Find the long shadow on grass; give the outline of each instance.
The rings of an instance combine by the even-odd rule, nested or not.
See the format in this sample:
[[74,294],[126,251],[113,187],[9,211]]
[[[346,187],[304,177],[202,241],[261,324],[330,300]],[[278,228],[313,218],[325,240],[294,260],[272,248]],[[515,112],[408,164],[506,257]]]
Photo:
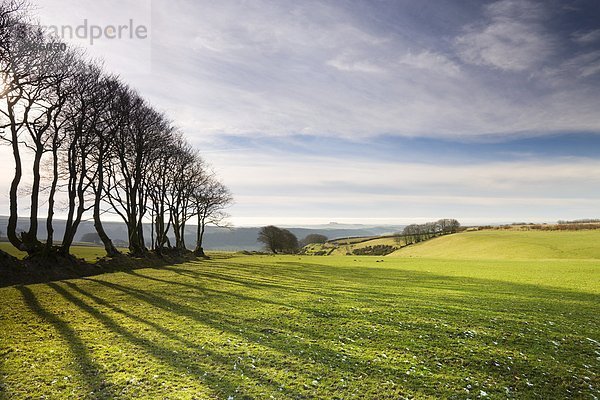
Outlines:
[[[113,288],[121,290],[139,299],[147,302],[166,311],[192,318],[203,324],[207,324],[216,329],[222,329],[236,336],[241,328],[245,328],[243,338],[271,348],[281,353],[287,353],[291,351],[295,355],[303,353],[304,364],[316,363],[342,374],[347,373],[356,375],[365,373],[376,375],[380,374],[389,377],[399,376],[403,371],[397,368],[371,364],[370,360],[362,358],[353,357],[345,354],[346,364],[342,367],[331,365],[338,362],[339,353],[330,349],[314,343],[309,344],[293,338],[288,334],[299,330],[309,337],[313,339],[324,334],[317,329],[298,329],[298,326],[287,326],[283,328],[281,320],[277,322],[279,331],[274,331],[275,335],[265,338],[263,330],[248,329],[249,326],[254,326],[254,321],[227,319],[223,314],[215,313],[212,319],[203,318],[195,311],[180,304],[146,292],[106,282],[97,282]],[[476,350],[469,355],[468,362],[463,363],[462,358],[457,358],[460,350],[454,348],[450,354],[443,357],[446,361],[457,362],[462,365],[464,370],[474,374],[487,368],[491,357],[485,348]],[[428,329],[433,330],[433,326],[415,324],[414,328],[419,333],[426,333]],[[363,321],[368,325],[374,323],[374,316],[370,316]],[[413,392],[419,391],[419,384],[408,385]],[[449,329],[443,330],[438,328],[437,330],[451,334],[459,334],[462,332],[453,332]],[[530,369],[527,361],[522,361],[525,366],[521,369],[525,371]],[[491,373],[491,375],[506,376],[501,374]],[[445,349],[439,349],[443,355]],[[430,350],[435,353],[435,346]],[[365,337],[369,338],[367,331]],[[326,335],[330,331],[325,331]],[[462,336],[458,336],[459,341]],[[481,337],[477,340],[485,339]],[[436,392],[428,392],[432,394]]]
[[[440,336],[446,335],[464,344],[466,350],[471,352],[468,369],[476,371],[487,368],[494,362],[491,348],[469,349],[466,345],[491,344],[504,335],[508,335],[504,350],[518,351],[517,347],[527,352],[528,346],[535,346],[546,354],[554,354],[554,348],[551,342],[555,329],[544,327],[547,320],[558,318],[568,322],[570,315],[585,318],[597,311],[600,297],[592,293],[489,279],[445,276],[426,272],[373,267],[361,268],[336,267],[329,265],[288,262],[278,265],[256,266],[234,263],[226,264],[232,271],[225,269],[210,272],[185,270],[185,275],[200,280],[204,278],[237,283],[256,289],[276,291],[286,288],[294,290],[296,282],[315,280],[327,289],[318,293],[345,299],[349,292],[358,300],[372,306],[392,305],[389,296],[399,295],[403,301],[412,300],[415,304],[424,303],[420,308],[424,316],[431,317],[433,304],[440,303],[436,314],[443,319],[453,318],[454,329],[441,329],[430,324],[420,323],[413,324],[411,328],[422,334],[434,330]],[[569,355],[564,352],[557,360],[552,362],[556,366],[543,373],[547,389],[564,381],[562,374],[567,374]],[[389,321],[389,316],[362,315],[362,322],[393,326],[397,321]],[[367,288],[355,288],[339,293],[348,278],[360,281],[368,280]],[[473,326],[484,329],[491,334],[478,334],[477,340],[464,336],[468,328]],[[534,363],[520,359],[521,371],[540,370]],[[323,333],[294,327],[309,336]],[[314,271],[314,268],[331,271],[326,275]],[[324,317],[331,316],[338,317],[344,315],[328,312]],[[503,323],[499,332],[495,329],[496,322]],[[576,352],[583,350],[576,344],[571,344]],[[522,332],[511,337],[513,328]],[[397,292],[404,286],[408,287],[408,292]],[[414,315],[417,307],[411,305],[410,312]],[[270,274],[267,281],[259,275]],[[295,265],[296,269],[290,269],[288,265]],[[499,376],[512,376],[505,372]],[[578,327],[589,331],[590,327]],[[443,295],[436,299],[437,292]],[[496,344],[495,349],[504,348]],[[457,292],[449,295],[443,292]],[[501,315],[501,321],[494,320]],[[275,285],[268,281],[280,282]],[[245,270],[246,276],[239,273]],[[453,357],[457,356],[455,347]],[[251,281],[249,285],[242,281]],[[578,331],[580,339],[583,333]],[[460,323],[464,324],[461,331]]]
[[[313,276],[308,270],[316,268],[340,270],[338,275],[332,273],[328,281],[320,280],[329,291],[318,293],[348,301],[348,294],[352,294],[352,299],[379,308],[391,308],[398,305],[391,299],[400,294],[403,301],[411,301],[412,312],[421,310],[424,315],[446,317],[470,314],[469,325],[480,323],[489,324],[492,317],[500,317],[506,323],[510,323],[521,328],[533,314],[538,319],[557,317],[556,311],[587,315],[597,306],[600,296],[575,291],[541,287],[529,284],[508,283],[503,281],[458,277],[451,277],[416,271],[396,271],[383,268],[339,268],[317,264],[301,264],[290,262],[300,268],[293,270],[276,267],[267,270],[271,277],[277,279],[281,283],[276,285],[267,283],[251,284],[251,288],[265,290],[278,291],[283,288],[294,289],[297,280]],[[199,287],[204,279],[239,283],[246,281],[253,281],[259,272],[265,273],[264,267],[259,271],[250,266],[236,264],[232,267],[238,272],[232,279],[232,272],[226,269],[210,272],[184,270],[186,276],[197,279]],[[348,310],[335,311],[335,304],[328,303],[320,307],[300,307],[289,304],[288,305],[320,317],[340,317],[346,314]],[[370,280],[367,288],[340,289],[346,282],[348,276]],[[362,315],[364,323],[389,324],[385,315],[380,316],[376,315]],[[407,286],[409,290],[399,293],[393,293],[403,286]],[[240,276],[239,271],[246,271],[248,275]],[[424,295],[423,289],[432,294]],[[324,313],[323,306],[330,307]]]
[[[236,393],[239,386],[221,374],[217,376],[206,368],[204,369],[194,363],[187,362],[176,357],[168,356],[173,353],[168,348],[161,346],[155,342],[138,336],[122,326],[112,318],[98,310],[55,283],[49,283],[51,287],[64,298],[88,313],[109,329],[123,337],[163,364],[167,364],[183,373],[191,373],[204,382],[213,390],[226,395]],[[67,282],[68,286],[98,304],[111,308],[116,312],[144,325],[151,327],[164,336],[177,341],[186,346],[188,351],[199,351],[209,355],[211,360],[227,368],[232,364],[231,359],[213,351],[205,349],[200,350],[199,345],[181,337],[157,324],[119,308],[100,298],[80,288],[75,284]],[[273,391],[281,387],[278,391],[289,395],[293,394],[272,378],[263,376],[260,372],[246,369],[245,374],[263,385],[269,385]]]
[[65,321],[59,317],[45,309],[39,302],[33,293],[28,287],[22,286],[16,286],[17,290],[22,294],[25,304],[29,307],[31,311],[50,324],[55,328],[66,342],[78,368],[78,372],[90,391],[94,391],[92,397],[96,399],[112,399],[116,397],[112,387],[105,381],[105,376],[101,369],[93,360],[90,356],[88,349],[86,345],[74,329]]
[[[475,375],[490,368],[491,356],[487,347],[475,348],[470,354],[461,353],[460,346],[471,344],[480,345],[498,338],[482,335],[474,339],[462,336],[461,323],[483,327],[490,324],[490,315],[498,310],[507,311],[516,306],[512,303],[515,295],[520,296],[518,307],[522,313],[541,301],[556,304],[563,310],[574,310],[585,303],[587,316],[599,297],[592,294],[500,281],[472,278],[443,276],[419,271],[398,271],[385,268],[342,268],[316,264],[301,264],[282,270],[281,266],[257,267],[232,263],[209,273],[176,267],[176,271],[201,283],[205,279],[237,285],[266,293],[271,297],[282,291],[293,291],[299,281],[308,286],[322,285],[319,291],[306,290],[307,293],[329,296],[345,300],[350,292],[353,298],[365,306],[383,307],[394,306],[389,297],[395,295],[399,297],[395,304],[401,306],[401,302],[409,300],[414,303],[408,314],[399,314],[403,316],[416,317],[419,310],[417,306],[425,301],[435,305],[436,292],[451,289],[466,295],[467,299],[460,297],[440,298],[441,307],[436,316],[448,316],[448,306],[456,307],[457,316],[461,313],[462,321],[453,315],[449,329],[435,328],[430,324],[415,322],[411,328],[416,335],[437,329],[435,338],[451,337],[448,342],[430,343],[433,352],[439,351],[443,358],[457,365],[466,373]],[[269,347],[279,353],[288,354],[293,350],[294,355],[308,365],[315,363],[340,373],[358,374],[371,373],[378,377],[398,376],[402,371],[398,368],[371,364],[366,358],[347,356],[345,365],[334,365],[340,353],[314,342],[314,338],[335,339],[332,333],[343,331],[329,325],[328,316],[349,318],[344,312],[323,314],[321,309],[320,324],[304,327],[295,325],[285,318],[271,318],[267,326],[259,321],[237,318],[217,312],[205,313],[149,292],[99,280],[88,279],[97,283],[128,294],[167,312],[190,318],[199,323]],[[526,360],[519,360],[521,371],[538,371],[537,376],[546,380],[546,389],[550,388],[552,382],[560,382],[560,369],[540,370],[540,366]],[[372,324],[395,326],[397,318],[375,314],[361,314],[358,323],[367,327]],[[444,389],[438,385],[435,390],[420,388],[419,381],[409,381],[406,385],[412,392],[433,395]],[[347,280],[368,282],[367,288],[356,287],[340,294]],[[487,373],[500,380],[515,382],[512,373],[498,371]],[[371,333],[363,329],[365,338],[362,342],[361,354],[371,346]],[[324,281],[321,273],[313,273],[315,269],[333,270]],[[292,337],[295,332],[300,332],[313,343]],[[506,343],[504,350],[515,350],[516,342]],[[450,349],[436,348],[444,344],[459,345]],[[554,310],[536,311],[543,316],[552,314]],[[404,284],[410,289],[409,293],[398,291]],[[424,306],[421,311],[425,317],[430,310]],[[383,341],[393,340],[388,331]],[[419,289],[426,289],[431,294],[417,293]],[[262,278],[266,272],[270,275],[268,280]],[[276,328],[267,333],[262,328]],[[474,306],[473,299],[483,300]],[[322,309],[335,305],[323,304]],[[508,325],[501,327],[506,332]],[[372,350],[383,350],[374,346]],[[556,362],[564,364],[565,359]],[[408,336],[410,331],[403,333]]]
[[[442,289],[450,289],[461,292],[469,293],[477,296],[497,294],[504,296],[509,295],[521,295],[530,300],[572,301],[591,304],[600,304],[600,295],[587,292],[536,285],[481,278],[440,275],[429,272],[412,270],[384,268],[372,266],[364,267],[340,267],[324,264],[291,262],[278,262],[270,265],[269,272],[272,279],[280,282],[287,281],[302,281],[306,282],[308,277],[313,276],[317,282],[324,282],[331,290],[325,294],[335,295],[337,290],[342,289],[346,292],[368,296],[373,289],[397,289],[408,284],[412,287],[437,290]],[[243,277],[252,281],[257,271],[265,273],[264,267],[251,266],[247,264],[233,263],[227,263],[235,270],[247,271],[248,276]],[[346,288],[346,279],[359,280],[368,278],[368,288]],[[228,276],[226,271],[218,271],[225,279],[240,280]],[[261,286],[286,287],[281,285],[272,285],[268,283],[255,283]],[[212,277],[213,273],[198,272],[198,276]],[[313,269],[328,271],[327,274],[311,271]],[[390,295],[383,290],[382,295]],[[289,266],[297,267],[292,270]]]
[[[297,283],[307,283],[306,279],[297,279],[296,285],[284,285],[275,282],[282,282],[276,279],[266,279],[257,275],[252,277],[235,275],[224,271],[215,272],[201,271],[193,271],[186,269],[169,266],[161,269],[170,271],[195,278],[209,278],[226,282],[236,284],[254,289],[265,289],[265,288],[308,293],[315,294],[324,294],[325,292],[311,288],[306,288],[302,287]],[[228,263],[227,266],[236,269],[240,267],[248,267],[247,265],[234,263]],[[286,281],[290,281],[292,279],[287,277]]]
[[[201,281],[207,279],[232,283],[258,290],[277,290],[287,292],[299,292],[347,300],[350,295],[354,300],[371,302],[375,304],[389,301],[390,296],[396,296],[399,288],[408,287],[409,291],[402,292],[402,298],[423,302],[423,294],[414,290],[455,291],[460,296],[448,296],[444,299],[446,306],[454,307],[455,312],[467,311],[496,313],[502,315],[530,312],[532,304],[544,303],[551,308],[535,311],[539,316],[542,312],[551,316],[556,306],[569,308],[574,313],[586,312],[600,302],[600,296],[589,293],[525,284],[478,278],[454,277],[413,270],[397,270],[370,266],[366,268],[335,267],[330,265],[289,262],[279,265],[255,266],[237,263],[228,263],[226,268],[211,272],[194,270],[177,267],[163,268]],[[354,282],[368,280],[366,287],[348,287],[348,279]],[[279,283],[266,282],[261,277],[267,269],[271,280]],[[319,290],[300,289],[299,281],[305,286],[313,287],[318,286]],[[473,302],[473,298],[486,299],[485,304]],[[329,271],[326,280],[322,273],[313,270]],[[317,284],[306,285],[310,278],[315,279]],[[314,314],[322,316],[322,312],[317,309],[311,309]],[[240,271],[246,274],[240,276]],[[447,312],[453,312],[451,307]]]
[[[312,284],[306,285],[307,282],[315,281],[324,283],[320,286],[330,289],[332,284],[337,283],[336,289],[340,289],[344,292],[362,294],[374,287],[380,288],[389,287],[396,283],[399,287],[408,282],[413,286],[430,287],[434,289],[453,287],[469,291],[464,285],[468,281],[472,285],[480,288],[491,289],[495,292],[504,293],[506,289],[520,288],[520,292],[526,291],[532,294],[545,294],[545,297],[570,296],[587,296],[589,300],[596,300],[597,295],[564,289],[546,287],[530,284],[515,283],[489,279],[442,275],[421,271],[403,269],[399,270],[372,266],[364,267],[339,267],[325,264],[309,263],[300,263],[291,261],[262,265],[257,265],[229,262],[218,271],[201,271],[169,266],[159,269],[171,271],[193,278],[210,278],[229,282],[257,289],[269,288],[318,294],[331,295],[331,291],[315,290]],[[346,287],[348,278],[354,281],[365,279],[369,280],[367,289]],[[270,279],[264,279],[264,273],[268,270]],[[236,274],[232,272],[245,271],[244,275]],[[289,283],[284,286],[282,282]],[[291,270],[290,266],[296,267]]]
[[[147,292],[142,290],[134,289],[110,282],[93,279],[86,279],[110,288],[121,291],[164,311],[192,319],[201,324],[237,337],[271,349],[287,357],[296,358],[299,365],[318,365],[325,370],[335,370],[343,376],[348,374],[356,376],[383,373],[389,376],[397,376],[405,371],[395,366],[373,365],[370,360],[346,354],[343,369],[331,364],[339,362],[341,355],[338,351],[322,346],[310,337],[311,332],[315,337],[316,331],[306,331],[310,338],[305,341],[298,337],[294,337],[294,332],[285,330],[281,326],[274,330],[272,325],[257,326],[256,321],[250,321],[225,315],[217,312],[200,312],[187,306]],[[306,373],[305,380],[309,382],[313,379],[309,369]],[[420,393],[419,386],[414,386],[412,390]]]
[[127,273],[136,277],[166,284],[171,285],[184,287],[195,290],[200,292],[209,293],[222,298],[231,297],[235,297],[240,300],[247,301],[252,301],[287,307],[292,305],[268,299],[249,296],[229,291],[212,289],[196,284],[192,284],[159,278],[158,278],[132,271],[128,271]]
[[[196,274],[185,275],[186,277],[194,279],[197,283],[192,284],[145,275],[138,272],[128,271],[127,273],[141,279],[147,279],[156,282],[164,283],[170,285],[179,286],[191,289],[204,294],[208,293],[212,296],[222,299],[230,299],[235,298],[235,300],[248,301],[264,304],[268,304],[282,307],[286,309],[291,309],[300,310],[304,312],[312,314],[318,317],[323,317],[323,312],[316,308],[300,306],[291,302],[287,302],[275,301],[266,297],[256,297],[238,293],[231,290],[220,290],[209,288],[205,285],[205,280],[199,281]],[[224,281],[242,286],[249,286],[247,285],[242,285],[243,279],[240,278],[233,280],[229,278],[223,279],[217,279],[215,274],[211,274],[211,276],[203,275],[200,277],[206,277],[214,281]],[[273,285],[261,287],[264,291],[265,287],[272,288]],[[285,287],[291,291],[295,286]],[[278,285],[275,286],[279,289],[286,286]],[[311,294],[316,294],[312,291],[307,292]],[[252,284],[249,287],[256,289]],[[172,271],[178,274],[181,272]],[[329,316],[336,316],[330,313]],[[169,268],[170,272],[173,269]]]
[[[128,288],[113,283],[98,281],[97,282],[113,289],[118,289],[165,311],[191,318],[201,324],[208,325],[215,329],[226,331],[231,334],[273,349],[279,353],[300,356],[300,365],[321,365],[321,368],[336,372],[340,376],[352,375],[377,376],[391,378],[402,376],[406,369],[404,365],[382,365],[374,362],[370,359],[356,357],[345,353],[343,366],[339,362],[339,358],[344,351],[339,352],[315,343],[314,338],[321,336],[320,327],[309,329],[297,329],[298,327],[283,326],[283,322],[277,321],[277,329],[265,335],[264,330],[259,330],[254,321],[247,321],[242,319],[228,318],[222,314],[213,312],[208,315],[196,311],[186,306],[140,290]],[[450,353],[446,349],[440,348],[440,360],[459,362],[462,366],[462,370],[475,374],[487,368],[491,359],[484,349],[478,349],[470,354],[469,361],[465,363],[456,358],[458,349],[454,348]],[[434,390],[424,391],[422,378],[413,378],[418,380],[405,384],[413,393],[430,394],[439,394],[446,389],[438,386]],[[303,341],[290,335],[299,330],[303,331],[305,335],[309,337],[309,342]],[[532,370],[534,366],[525,360],[518,361],[524,370]],[[363,341],[362,351],[368,350],[367,342]],[[429,381],[429,387],[434,386],[438,381]],[[372,348],[375,352],[385,350],[385,348]],[[435,345],[430,351],[435,354]],[[445,378],[449,379],[448,373],[444,373]],[[394,340],[390,336],[385,341]],[[370,324],[374,321],[365,320]],[[431,355],[437,359],[437,354]],[[366,338],[370,339],[367,332]],[[424,326],[425,330],[430,327]],[[419,332],[424,333],[420,328]]]

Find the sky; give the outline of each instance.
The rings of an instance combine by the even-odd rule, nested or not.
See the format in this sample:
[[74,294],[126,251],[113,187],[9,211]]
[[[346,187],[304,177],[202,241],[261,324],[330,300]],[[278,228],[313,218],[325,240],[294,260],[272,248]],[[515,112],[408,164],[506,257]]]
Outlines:
[[[228,210],[237,226],[273,224],[296,225],[327,223],[403,224],[452,217],[466,224],[500,223],[600,217],[600,2],[594,0],[407,1],[400,0],[276,1],[251,1],[143,0],[137,1],[39,0],[34,11],[43,25],[116,25],[130,22],[149,28],[146,37],[99,38],[91,45],[89,39],[74,40],[92,57],[103,59],[107,70],[120,75],[160,110],[166,111],[234,193],[235,205]],[[9,173],[0,176],[0,192],[8,193]],[[10,155],[5,148],[0,149],[2,165],[10,168]],[[6,196],[0,198],[0,214],[7,210]]]

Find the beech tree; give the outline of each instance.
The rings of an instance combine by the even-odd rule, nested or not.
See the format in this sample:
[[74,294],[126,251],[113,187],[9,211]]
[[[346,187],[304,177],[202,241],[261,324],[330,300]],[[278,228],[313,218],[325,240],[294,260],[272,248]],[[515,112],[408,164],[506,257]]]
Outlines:
[[[15,168],[9,191],[10,212],[7,227],[7,235],[11,243],[20,250],[32,252],[30,240],[17,234],[18,209],[18,193],[23,173],[22,156],[22,135],[31,110],[34,106],[36,89],[45,85],[45,70],[47,58],[40,54],[39,48],[44,44],[44,38],[40,31],[30,27],[26,18],[23,13],[22,3],[15,1],[11,1],[0,4],[0,66],[1,80],[4,86],[1,93],[3,105],[0,109],[2,120],[2,139],[10,145],[12,150]],[[37,233],[37,219],[34,224]],[[31,212],[37,213],[37,209]],[[31,227],[28,232],[32,231]]]
[[[120,255],[103,227],[102,216],[108,214],[118,215],[127,226],[130,253],[138,257],[148,253],[143,225],[149,221],[151,228],[151,248],[160,254],[166,248],[171,247],[169,235],[174,235],[177,250],[186,250],[185,227],[192,217],[198,216],[197,253],[202,253],[202,237],[207,224],[222,224],[226,216],[223,209],[232,202],[230,192],[211,174],[199,154],[165,115],[158,111],[135,90],[119,79],[106,73],[101,65],[85,58],[81,52],[45,34],[42,28],[30,22],[23,1],[5,0],[0,5],[0,114],[0,140],[11,147],[15,167],[9,191],[9,214],[7,236],[12,245],[33,257],[68,256],[80,225],[88,212],[92,213],[95,229],[109,257]],[[58,196],[65,197],[66,213],[64,234],[59,244],[55,246],[54,227]],[[27,231],[17,234],[20,193],[28,193],[29,225]],[[38,220],[43,203],[47,206],[45,244],[38,234]],[[33,173],[31,182],[22,182],[24,167]],[[32,161],[24,165],[24,154],[31,155]]]
[[197,217],[197,226],[196,245],[194,251],[195,255],[204,257],[203,240],[207,224],[223,227],[227,225],[223,223],[229,215],[223,210],[232,204],[233,198],[228,188],[226,187],[212,175],[207,177],[204,181],[199,181],[191,197],[195,213]]

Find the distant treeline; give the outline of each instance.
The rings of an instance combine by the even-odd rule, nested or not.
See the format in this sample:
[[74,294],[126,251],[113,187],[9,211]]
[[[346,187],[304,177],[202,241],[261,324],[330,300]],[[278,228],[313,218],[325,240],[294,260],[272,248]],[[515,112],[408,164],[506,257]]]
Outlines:
[[[600,229],[600,220],[586,219],[585,220],[561,221],[555,224],[548,224],[546,223],[542,224],[530,223],[514,223],[509,225],[491,226],[480,226],[476,228],[479,230],[540,230],[546,231],[589,230]],[[596,224],[595,221],[599,221]]]
[[455,219],[440,219],[440,220],[423,224],[412,224],[405,227],[401,234],[396,235],[396,241],[399,243],[403,241],[406,245],[417,243],[442,235],[458,232],[461,226],[459,222]]
[[[228,190],[215,176],[173,122],[118,77],[105,72],[101,64],[85,57],[80,50],[60,43],[58,38],[49,35],[27,15],[23,0],[4,0],[0,6],[0,140],[11,147],[15,169],[9,192],[10,213],[6,230],[7,237],[14,246],[34,257],[67,256],[86,213],[92,214],[95,229],[110,257],[119,253],[103,227],[102,216],[108,213],[119,216],[127,227],[129,252],[133,255],[142,256],[148,252],[143,225],[146,221],[152,224],[150,247],[158,253],[170,248],[185,249],[185,225],[194,216],[198,226],[196,250],[201,253],[204,228],[207,223],[219,223],[226,216],[221,210],[233,201]],[[54,214],[58,203],[63,203],[60,192],[65,199],[66,218],[62,237],[55,239]],[[43,205],[47,210],[45,240],[38,237],[38,215]],[[28,209],[30,227],[21,233],[17,226],[19,209]],[[31,172],[32,182],[23,182],[24,169]],[[170,231],[175,239],[173,244],[169,238]],[[26,193],[27,201],[19,197]]]
[[600,223],[565,223],[561,224],[548,225],[544,224],[535,224],[524,226],[523,229],[536,230],[552,231],[581,230],[587,230],[600,229]]
[[572,221],[566,220],[560,220],[557,222],[559,225],[570,224],[583,224],[596,223],[600,223],[600,219],[579,219],[575,220],[570,220]]

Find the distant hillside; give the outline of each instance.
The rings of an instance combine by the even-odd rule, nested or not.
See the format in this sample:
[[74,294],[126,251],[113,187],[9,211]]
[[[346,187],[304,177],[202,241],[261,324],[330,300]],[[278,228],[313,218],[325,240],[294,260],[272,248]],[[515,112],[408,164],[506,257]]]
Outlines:
[[[204,247],[208,250],[260,250],[263,245],[256,241],[260,227],[243,227],[230,229],[213,227],[208,227],[204,240]],[[401,231],[404,226],[378,226],[356,225],[330,224],[319,226],[313,226],[306,228],[286,227],[300,239],[310,234],[315,233],[324,235],[331,239],[361,236],[376,236]],[[110,237],[115,241],[127,242],[127,233],[126,226],[120,222],[105,222],[104,227]],[[188,247],[193,247],[195,243],[196,231],[196,226],[189,224],[186,230],[186,243]],[[95,231],[91,221],[83,221],[75,239],[79,241],[84,234]],[[64,232],[62,221],[58,220],[55,224],[55,238],[61,238]],[[6,233],[7,216],[0,216],[0,231],[4,237]],[[20,230],[26,230],[29,224],[27,219],[21,218],[18,224]],[[45,219],[40,219],[39,236],[45,237]],[[144,230],[148,242],[151,236],[151,226],[147,223]]]
[[405,245],[403,241],[398,242],[397,238],[389,236],[371,236],[362,237],[352,237],[344,239],[331,240],[323,244],[313,244],[306,246],[303,250],[304,254],[311,255],[386,255],[398,249],[403,245]]
[[454,259],[600,259],[600,230],[578,231],[517,231],[483,230],[485,231],[467,232],[441,237],[425,242],[407,247],[392,253],[391,257],[439,258]]

